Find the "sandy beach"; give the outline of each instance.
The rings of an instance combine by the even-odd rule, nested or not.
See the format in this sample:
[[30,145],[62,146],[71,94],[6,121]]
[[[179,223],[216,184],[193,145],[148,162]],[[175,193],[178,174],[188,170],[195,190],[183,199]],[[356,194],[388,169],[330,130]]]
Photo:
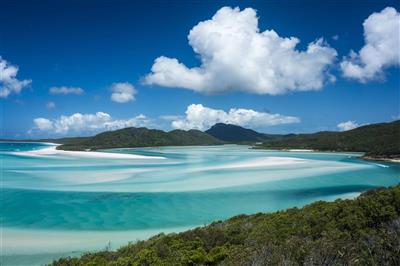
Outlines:
[[288,149],[288,151],[293,152],[312,152],[315,150],[309,149]]
[[76,157],[89,158],[117,159],[165,159],[164,157],[156,156],[148,156],[131,154],[115,153],[104,152],[88,151],[71,151],[57,150],[56,148],[60,144],[50,143],[45,143],[50,146],[42,149],[20,152],[13,152],[13,154],[23,156],[52,156],[56,155]]

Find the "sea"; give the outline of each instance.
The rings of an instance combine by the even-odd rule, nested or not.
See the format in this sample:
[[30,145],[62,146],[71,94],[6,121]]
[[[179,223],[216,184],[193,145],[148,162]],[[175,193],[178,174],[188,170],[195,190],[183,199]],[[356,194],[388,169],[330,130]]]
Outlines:
[[254,214],[260,212],[272,212],[305,205],[320,200],[330,201],[354,198],[366,190],[397,185],[400,180],[400,163],[363,161],[360,157],[363,153],[349,153],[261,150],[241,145],[129,148],[105,150],[101,152],[140,155],[135,158],[115,158],[82,156],[82,153],[43,153],[39,150],[55,148],[51,143],[0,142],[1,198],[0,204],[1,236],[1,265],[42,265],[64,256],[77,256],[88,251],[115,249],[125,244],[150,237],[157,234],[178,232],[242,214]]

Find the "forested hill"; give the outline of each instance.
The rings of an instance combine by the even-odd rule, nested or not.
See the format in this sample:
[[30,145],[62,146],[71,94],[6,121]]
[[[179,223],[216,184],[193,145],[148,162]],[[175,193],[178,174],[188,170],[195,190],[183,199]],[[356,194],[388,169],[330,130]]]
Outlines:
[[104,132],[91,137],[83,138],[71,138],[64,144],[57,147],[58,149],[69,150],[92,150],[112,148],[121,148],[155,146],[177,146],[200,145],[211,145],[222,144],[223,142],[217,139],[212,136],[198,130],[190,130],[186,131],[182,130],[175,130],[168,132],[158,130],[143,128],[125,128],[119,130]]
[[282,149],[309,149],[325,151],[351,151],[366,152],[366,156],[393,158],[400,158],[400,120],[398,120],[393,122],[368,125],[359,127],[355,129],[343,132],[320,132],[312,134],[302,134],[291,136],[286,138],[264,141],[262,145],[258,145],[257,148]]
[[244,142],[259,142],[270,139],[282,138],[288,135],[280,135],[268,134],[260,133],[251,129],[244,128],[240,126],[229,124],[217,123],[209,129],[205,131],[207,133],[219,139],[224,141],[233,143]]
[[233,125],[218,123],[205,132],[197,130],[175,130],[168,132],[158,130],[143,128],[128,128],[112,131],[104,132],[91,137],[82,137],[57,139],[27,140],[28,141],[38,141],[53,142],[63,144],[57,148],[67,150],[91,150],[111,148],[130,147],[163,146],[215,145],[224,143],[251,144],[257,144],[254,148],[277,149],[310,149],[324,151],[344,151],[365,152],[367,157],[378,159],[381,158],[400,158],[400,120],[392,122],[367,125],[351,130],[343,132],[331,132],[327,131],[310,134],[290,134],[286,135],[268,134],[260,133],[253,130]]
[[103,265],[117,266],[128,265],[228,265],[232,266],[263,265],[400,265],[400,186],[392,188],[369,191],[353,200],[337,200],[333,202],[317,202],[299,209],[295,208],[271,214],[241,215],[222,222],[215,222],[210,225],[177,234],[157,235],[148,240],[130,244],[115,251],[106,250],[101,252],[84,254],[81,258],[66,258],[53,262],[52,266]]

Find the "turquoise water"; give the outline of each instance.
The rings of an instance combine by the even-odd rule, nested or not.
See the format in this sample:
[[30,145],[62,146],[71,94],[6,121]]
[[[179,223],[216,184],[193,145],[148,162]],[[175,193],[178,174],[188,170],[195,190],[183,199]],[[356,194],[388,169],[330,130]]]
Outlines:
[[[358,154],[339,153],[290,152],[254,150],[246,146],[231,145],[202,147],[173,147],[107,150],[107,152],[133,154],[150,156],[145,159],[121,159],[89,158],[62,154],[47,155],[29,154],[29,151],[50,147],[48,145],[35,143],[0,143],[0,152],[2,160],[1,183],[1,202],[0,215],[2,223],[2,265],[28,264],[41,264],[61,255],[78,254],[83,251],[104,248],[109,241],[114,248],[129,241],[146,238],[156,233],[178,231],[244,213],[268,212],[306,204],[318,200],[333,200],[337,198],[351,198],[370,188],[395,185],[400,181],[400,165],[393,163],[379,163],[367,162],[357,159]],[[165,159],[152,159],[151,156],[161,156]]]

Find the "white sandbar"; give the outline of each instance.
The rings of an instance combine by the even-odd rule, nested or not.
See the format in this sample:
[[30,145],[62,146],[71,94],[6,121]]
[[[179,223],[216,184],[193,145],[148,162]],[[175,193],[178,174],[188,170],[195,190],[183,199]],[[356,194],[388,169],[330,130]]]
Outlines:
[[291,157],[261,157],[263,158],[259,158],[241,162],[237,163],[227,164],[213,168],[214,169],[219,169],[219,168],[223,169],[227,168],[231,169],[236,168],[249,168],[260,167],[271,166],[290,165],[311,162],[311,160],[304,159]]
[[28,156],[51,156],[56,155],[76,157],[91,158],[117,159],[165,159],[164,157],[156,156],[148,156],[131,154],[115,153],[104,152],[86,151],[73,151],[57,150],[56,148],[59,144],[48,144],[52,146],[41,149],[22,152],[14,152],[13,154],[17,155]]

